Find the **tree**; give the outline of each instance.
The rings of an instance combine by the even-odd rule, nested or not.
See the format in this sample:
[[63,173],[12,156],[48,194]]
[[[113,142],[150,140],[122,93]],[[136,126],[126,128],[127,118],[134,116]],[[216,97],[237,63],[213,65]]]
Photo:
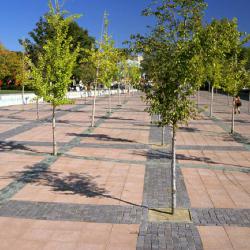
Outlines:
[[91,126],[94,127],[95,113],[96,90],[97,83],[102,84],[109,89],[109,112],[111,112],[111,93],[110,89],[111,85],[115,78],[117,74],[118,68],[118,64],[119,52],[114,46],[114,42],[108,34],[107,30],[108,26],[107,12],[104,15],[104,33],[102,36],[101,40],[98,45],[98,49],[93,48],[90,50],[84,50],[89,54],[87,59],[95,67],[96,71],[96,77],[94,85],[95,90],[94,91],[93,107],[92,112],[92,117]]
[[32,86],[38,91],[43,99],[52,105],[52,120],[53,142],[53,154],[57,156],[57,150],[55,134],[56,125],[55,112],[57,106],[71,102],[66,97],[68,86],[70,83],[73,71],[79,52],[79,47],[76,47],[73,51],[73,39],[68,33],[70,23],[79,16],[75,15],[69,16],[63,19],[61,17],[64,12],[60,11],[58,1],[55,1],[55,8],[50,0],[49,3],[50,10],[48,15],[45,17],[48,24],[54,32],[53,37],[48,37],[45,44],[43,46],[41,52],[38,53],[38,59],[36,64],[33,63],[30,56],[29,61],[31,73],[31,77],[33,80]]
[[243,47],[240,54],[239,59],[241,60],[245,60],[246,62],[246,63],[245,67],[248,73],[248,79],[249,79],[245,87],[248,88],[248,113],[250,113],[250,47]]
[[[91,49],[95,42],[95,39],[89,35],[87,30],[82,28],[75,21],[71,21],[73,22],[69,23],[67,37],[72,37],[72,42],[71,51],[73,51],[80,46],[81,51],[78,55],[77,59],[77,63],[75,65],[73,70],[73,74],[76,79],[81,79],[86,85],[93,81],[95,77],[95,73],[93,70],[93,65],[89,64],[88,62],[82,63],[83,59],[87,56],[83,49]],[[48,22],[49,15],[51,15],[50,11],[43,16],[45,17],[41,17],[37,23],[35,28],[29,33],[31,39],[19,40],[22,45],[25,45],[26,51],[30,56],[33,63],[36,64],[38,59],[39,53],[42,53],[44,45],[45,45],[48,39],[52,39],[54,37],[56,30]],[[59,18],[63,19],[65,18],[66,12],[60,13],[61,17]]]
[[206,80],[211,88],[210,111],[210,117],[212,117],[213,113],[214,88],[218,89],[222,88],[224,76],[223,73],[224,64],[226,63],[226,55],[230,54],[231,49],[232,45],[229,38],[231,34],[232,28],[232,23],[227,19],[220,20],[214,20],[209,24],[208,24],[203,28],[200,29],[197,35],[197,39],[201,48],[203,56],[201,57],[203,58],[202,62],[206,70]]
[[21,53],[9,51],[9,50],[4,49],[4,47],[3,46],[0,50],[0,79],[6,81],[7,81],[11,80],[16,86],[20,85],[19,77],[22,71],[23,67],[22,61],[22,57]]
[[120,86],[121,82],[125,84],[126,83],[126,79],[128,74],[128,62],[127,64],[128,55],[126,54],[122,51],[120,51],[120,56],[118,64],[117,78],[118,82],[118,101],[119,105],[121,104],[120,91]]
[[[227,41],[229,44],[229,49],[225,55],[225,59],[222,70],[223,70],[222,74],[223,84],[223,89],[228,93],[234,98],[239,94],[240,90],[248,84],[249,78],[249,74],[246,69],[247,60],[241,59],[240,56],[242,52],[242,45],[247,42],[250,38],[250,36],[248,36],[243,33],[238,31],[238,26],[237,19],[233,19],[232,21],[228,21],[228,28]],[[232,110],[231,129],[231,133],[234,134],[234,115],[235,107],[234,109],[235,104],[233,99],[232,104]]]
[[138,85],[141,77],[141,71],[139,65],[129,65],[128,68],[128,75],[129,81],[132,86],[137,88]]
[[153,15],[157,21],[149,36],[145,37],[138,35],[134,37],[137,49],[142,52],[147,61],[147,68],[152,72],[146,71],[153,83],[153,87],[146,92],[146,101],[149,105],[148,110],[150,114],[160,114],[161,120],[157,122],[159,126],[163,126],[172,125],[172,162],[171,167],[172,171],[172,213],[175,214],[176,204],[176,151],[175,147],[176,141],[176,131],[180,123],[187,123],[190,118],[192,118],[195,112],[194,104],[188,97],[196,91],[203,77],[202,72],[198,72],[197,66],[199,59],[199,54],[197,51],[196,40],[192,39],[201,25],[202,15],[205,5],[202,0],[176,0],[172,1],[166,0],[161,0],[158,4],[144,11],[144,15]]

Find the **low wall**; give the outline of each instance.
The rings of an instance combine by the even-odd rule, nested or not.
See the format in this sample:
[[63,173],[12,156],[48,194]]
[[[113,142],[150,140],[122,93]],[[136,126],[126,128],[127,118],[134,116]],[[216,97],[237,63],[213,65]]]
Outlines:
[[17,105],[24,104],[28,104],[33,102],[36,100],[34,100],[36,96],[34,93],[27,93],[26,95],[25,93],[23,97],[22,94],[4,94],[0,95],[0,107],[3,106]]
[[[0,95],[0,107],[3,106],[17,105],[33,103],[35,102],[35,97],[37,96],[33,93],[25,93],[23,98],[21,93],[19,94],[4,94]],[[85,97],[89,97],[94,96],[94,91],[86,91],[88,92],[83,91],[75,92],[77,91],[67,92],[67,97],[70,99],[77,99]],[[97,96],[109,95],[109,90],[97,90]],[[111,94],[114,95],[114,94],[118,94],[118,90],[111,90]],[[127,90],[121,90],[121,93],[126,93],[129,91]],[[138,90],[132,89],[131,88],[130,92],[134,92]]]

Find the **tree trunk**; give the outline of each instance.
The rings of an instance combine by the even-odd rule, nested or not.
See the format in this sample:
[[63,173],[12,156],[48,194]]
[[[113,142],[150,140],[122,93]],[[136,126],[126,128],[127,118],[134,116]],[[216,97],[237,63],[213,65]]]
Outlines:
[[200,96],[200,92],[201,91],[197,90],[197,109],[199,109],[199,102]]
[[120,82],[118,85],[118,104],[121,105],[120,94]]
[[161,141],[162,147],[165,143],[165,126],[162,126],[162,143]]
[[109,101],[108,99],[109,105],[109,113],[111,113],[111,89],[109,87]]
[[92,114],[91,127],[94,127],[95,121],[95,110],[96,106],[95,108],[96,104],[96,86],[95,84],[94,93],[93,103],[92,110]]
[[214,88],[212,85],[211,90],[211,95],[210,108],[210,117],[212,117],[213,113],[213,107],[214,93]]
[[175,214],[176,204],[176,128],[174,124],[173,127],[172,144],[172,154],[171,171],[171,177],[172,195],[172,214]]
[[37,96],[36,101],[36,108],[37,120],[39,120],[39,99]]
[[56,156],[57,154],[57,150],[56,135],[56,125],[55,110],[56,108],[54,104],[52,107],[53,112],[52,110],[52,124],[53,140],[53,155]]
[[249,97],[248,102],[248,113],[250,113],[250,88],[249,90],[249,95],[248,99]]
[[234,99],[233,101],[232,104],[233,102],[232,107],[232,114],[231,127],[231,132],[233,135],[234,131],[234,120],[235,106]]
[[22,85],[22,99],[23,105],[25,105],[24,92],[24,85]]

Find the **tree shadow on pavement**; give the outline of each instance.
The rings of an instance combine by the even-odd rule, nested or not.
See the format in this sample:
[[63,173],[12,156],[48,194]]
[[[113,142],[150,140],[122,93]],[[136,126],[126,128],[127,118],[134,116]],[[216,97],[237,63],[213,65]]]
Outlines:
[[197,132],[202,130],[196,128],[190,127],[179,127],[179,130],[182,132]]
[[67,135],[76,137],[79,136],[77,137],[88,138],[94,138],[101,141],[107,141],[120,142],[137,143],[136,141],[126,139],[122,138],[118,138],[107,136],[109,135],[101,134],[82,134],[72,133],[68,133]]
[[135,121],[135,119],[124,118],[118,117],[114,117],[100,116],[96,116],[96,118],[103,119],[115,120],[126,121]]
[[19,150],[33,152],[38,152],[34,150],[19,143],[12,141],[0,141],[0,152],[9,152]]
[[[193,162],[194,161],[198,163],[212,164],[219,165],[223,165],[233,167],[233,166],[238,167],[245,167],[243,166],[238,164],[221,162],[216,161],[208,157],[202,156],[196,156],[188,155],[177,153],[176,156],[176,160],[192,161]],[[172,158],[172,153],[161,150],[140,151],[139,151],[137,150],[138,151],[134,151],[133,154],[147,157],[148,160],[157,160],[161,162],[166,162],[166,160],[170,161]]]
[[235,141],[239,143],[245,144],[246,145],[250,145],[250,140],[247,138],[236,132],[234,132],[234,134],[232,136]]
[[38,186],[46,186],[51,187],[53,191],[61,193],[65,195],[79,195],[84,197],[93,198],[97,197],[102,198],[106,198],[122,202],[123,203],[134,206],[155,211],[160,213],[167,214],[170,212],[161,211],[161,210],[151,208],[147,206],[141,204],[137,204],[133,202],[111,195],[108,190],[103,187],[98,186],[95,179],[101,176],[93,176],[83,173],[70,173],[66,175],[59,171],[42,170],[46,164],[35,164],[36,167],[32,166],[26,166],[25,170],[21,171],[10,172],[8,176],[0,177],[0,179],[14,179],[23,183],[28,184],[32,184]]

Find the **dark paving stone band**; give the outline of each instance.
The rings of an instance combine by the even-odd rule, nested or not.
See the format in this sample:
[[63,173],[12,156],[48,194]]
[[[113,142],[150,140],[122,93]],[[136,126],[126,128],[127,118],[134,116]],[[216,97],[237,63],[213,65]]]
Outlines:
[[250,173],[250,166],[249,168],[245,167],[241,167],[222,165],[217,165],[213,166],[204,164],[188,164],[190,163],[180,164],[178,162],[177,167],[182,168],[186,168],[203,169],[218,170],[231,172],[235,172]]
[[201,151],[199,150],[216,151],[248,151],[245,147],[239,146],[217,146],[199,145],[177,145],[177,150],[196,150]]
[[250,209],[241,209],[221,208],[194,208],[190,209],[192,220],[195,225],[203,226],[212,225],[222,226],[225,225],[234,225],[244,227],[250,227]]
[[137,242],[136,250],[149,250],[153,249],[158,250],[156,249],[167,250],[178,250],[176,249],[185,250],[203,250],[202,244],[199,233],[195,226],[189,223],[188,224],[182,223],[149,223],[145,222],[140,225],[140,230]]
[[[127,149],[150,149],[150,146],[146,144],[142,144],[136,143],[132,144],[124,143],[116,143],[118,144],[112,143],[112,139],[110,139],[110,143],[109,144],[105,143],[106,144],[90,143],[86,143],[82,142],[77,145],[77,147],[86,148],[108,148]],[[4,142],[6,145],[10,144],[10,146],[16,146],[17,148],[23,146],[44,146],[49,147],[47,146],[51,146],[54,144],[52,142],[48,142],[30,141],[6,141]],[[67,144],[68,143],[62,142],[57,142],[57,145],[60,146]]]
[[[144,182],[143,201],[143,205],[152,208],[161,208],[171,207],[171,156],[172,158],[170,151],[166,148],[161,149],[156,150],[152,149],[148,151]],[[177,207],[182,208],[189,208],[190,204],[187,191],[185,185],[183,177],[181,173],[180,169],[177,169]],[[161,140],[161,128],[160,128],[152,124],[150,131],[149,139],[149,143],[156,143],[160,146]],[[165,127],[165,143],[170,144],[171,138],[171,132],[169,127]]]
[[[137,250],[166,249],[166,250],[183,249],[203,250],[201,239],[198,232],[194,225],[190,224],[176,223],[149,223],[148,220],[143,220],[141,224],[137,241]],[[147,162],[145,172],[143,198],[143,206],[153,208],[158,208],[171,207],[171,156],[169,148],[165,148],[156,150],[152,149],[148,152]],[[190,202],[182,174],[180,169],[177,169],[177,208],[190,208]],[[160,145],[162,133],[160,128],[154,125],[151,125],[149,140],[149,144],[156,144]],[[164,140],[167,145],[171,144],[171,134],[170,127],[165,127],[165,136]],[[161,162],[161,165],[156,163]]]
[[139,206],[130,206],[108,205],[84,205],[80,204],[58,203],[54,203],[23,201],[10,200],[0,207],[0,216],[5,217],[12,217],[30,219],[48,220],[92,222],[99,223],[126,224],[138,224],[147,217],[147,209]]

